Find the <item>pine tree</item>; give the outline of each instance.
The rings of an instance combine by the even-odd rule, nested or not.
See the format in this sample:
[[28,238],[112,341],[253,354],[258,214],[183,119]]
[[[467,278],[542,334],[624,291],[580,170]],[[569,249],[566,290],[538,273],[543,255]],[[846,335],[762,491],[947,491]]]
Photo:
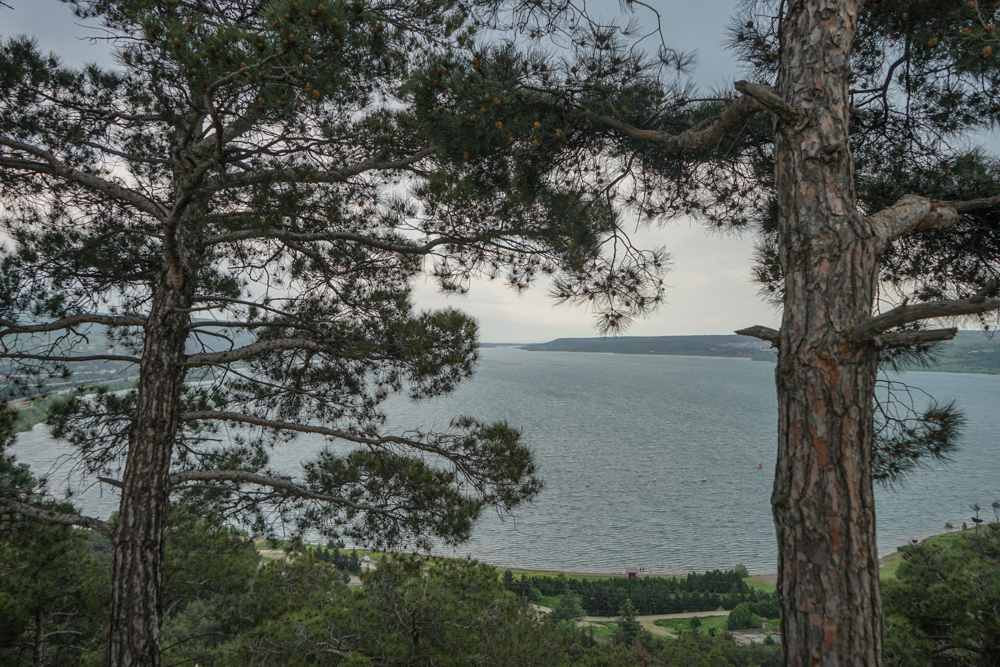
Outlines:
[[[559,59],[511,45],[480,48],[456,66],[443,93],[426,74],[416,84],[419,117],[445,147],[484,163],[506,143],[517,147],[524,171],[537,182],[585,191],[587,197],[612,201],[642,225],[692,215],[714,230],[755,234],[758,240],[756,276],[766,297],[783,310],[781,329],[756,326],[736,332],[757,337],[777,347],[778,459],[772,502],[779,551],[778,580],[785,665],[880,665],[882,632],[873,492],[874,481],[892,482],[913,468],[953,451],[965,419],[954,404],[932,402],[925,409],[908,397],[909,387],[879,376],[879,369],[928,360],[935,344],[956,336],[953,318],[968,318],[990,329],[1000,308],[1000,163],[981,149],[967,147],[1000,119],[1000,43],[996,34],[997,4],[971,1],[745,0],[727,36],[749,76],[729,90],[703,96],[673,76],[689,59],[664,47],[652,58],[630,40],[643,32],[600,23],[584,15],[554,16],[561,3],[542,2],[524,11],[535,38],[570,36]],[[556,281],[557,296],[567,301],[602,304],[583,286],[601,281],[602,269],[582,261],[579,282]],[[627,323],[635,311],[598,308],[603,326],[612,329]],[[641,312],[647,295],[625,286],[631,306]],[[625,3],[626,11],[650,11],[644,3]],[[886,391],[878,402],[875,387],[881,382]]]
[[[164,532],[170,495],[219,503],[260,534],[274,521],[379,548],[462,542],[486,505],[506,514],[540,490],[533,459],[514,428],[461,416],[444,432],[386,431],[382,403],[395,392],[419,399],[447,393],[472,372],[477,353],[476,322],[456,311],[413,312],[409,281],[427,265],[444,290],[463,291],[472,276],[502,277],[522,289],[540,276],[557,274],[591,292],[614,314],[636,292],[657,296],[661,255],[628,250],[611,206],[539,184],[507,153],[492,153],[490,165],[473,168],[431,140],[414,107],[429,100],[408,86],[416,67],[430,86],[452,82],[480,18],[456,0],[373,1],[313,0],[171,0],[79,1],[70,3],[79,16],[99,21],[113,41],[117,70],[68,68],[24,38],[7,38],[0,46],[0,202],[7,245],[0,260],[0,338],[9,394],[42,392],[87,364],[104,363],[137,381],[124,394],[101,389],[65,400],[49,413],[53,435],[77,446],[84,469],[121,490],[121,507],[116,525],[76,514],[46,512],[17,486],[3,485],[0,510],[40,520],[91,527],[114,540],[108,665],[159,666]],[[292,478],[275,469],[271,453],[302,433],[334,442]],[[602,281],[588,282],[579,266],[602,266]]]
[[502,578],[502,583],[506,591],[514,591],[516,586],[514,577],[511,571],[508,569],[503,572]]
[[642,627],[636,616],[636,610],[630,598],[626,598],[625,603],[619,611],[619,618],[616,623],[614,635],[613,639],[615,644],[630,647],[634,645],[642,630]]

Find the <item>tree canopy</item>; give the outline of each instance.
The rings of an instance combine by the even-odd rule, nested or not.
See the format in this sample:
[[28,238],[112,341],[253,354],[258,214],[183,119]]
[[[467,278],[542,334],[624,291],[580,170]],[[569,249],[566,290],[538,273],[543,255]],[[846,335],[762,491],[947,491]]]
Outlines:
[[[156,635],[163,603],[159,581],[167,498],[181,494],[226,505],[227,513],[264,532],[275,521],[375,546],[422,546],[463,541],[486,505],[507,514],[542,488],[535,465],[516,428],[460,416],[444,431],[428,432],[416,424],[389,432],[382,403],[400,391],[416,400],[446,393],[471,374],[476,357],[476,322],[454,310],[415,312],[409,282],[426,265],[444,290],[464,291],[471,276],[503,277],[517,290],[546,274],[593,296],[611,322],[641,311],[659,297],[664,256],[631,248],[610,202],[547,186],[519,150],[491,151],[489,141],[509,141],[498,118],[475,156],[456,156],[439,146],[421,105],[433,116],[422,87],[455,75],[479,25],[526,18],[502,18],[493,2],[473,7],[455,1],[373,2],[159,0],[140,2],[70,2],[78,16],[98,20],[112,40],[117,68],[67,68],[24,36],[7,37],[0,48],[0,200],[7,243],[1,262],[0,337],[9,394],[42,392],[83,364],[105,362],[136,378],[135,390],[76,394],[49,412],[53,434],[77,447],[85,470],[122,491],[121,513],[114,528],[95,517],[44,514],[16,485],[3,487],[4,510],[99,529],[115,542],[110,664],[159,663]],[[293,478],[274,464],[271,452],[303,433],[332,441]],[[150,620],[127,639],[115,630],[136,617]]]
[[[780,548],[779,589],[787,664],[880,664],[881,631],[872,485],[952,449],[963,421],[952,405],[910,403],[895,384],[876,394],[878,365],[925,355],[956,328],[926,328],[928,319],[984,315],[1000,309],[996,161],[969,143],[1000,114],[994,4],[855,0],[745,3],[728,34],[748,73],[732,90],[703,98],[667,74],[686,59],[663,45],[654,55],[637,44],[634,30],[591,20],[570,2],[214,2],[73,2],[80,15],[97,15],[116,39],[119,70],[67,69],[23,39],[8,39],[0,59],[0,199],[12,244],[3,259],[2,334],[12,387],[22,390],[86,361],[113,361],[139,368],[136,392],[72,400],[52,417],[55,432],[80,446],[92,470],[106,474],[124,464],[121,519],[114,529],[116,573],[112,578],[112,629],[134,617],[160,619],[156,562],[170,492],[222,499],[263,527],[266,500],[285,520],[375,542],[427,544],[428,537],[460,541],[486,504],[508,512],[540,489],[532,460],[511,426],[458,419],[449,433],[386,433],[380,403],[404,387],[415,399],[445,392],[470,373],[475,354],[475,324],[457,312],[413,313],[407,283],[426,260],[443,289],[462,291],[472,276],[502,277],[519,289],[549,274],[558,300],[591,304],[603,330],[617,330],[661,302],[666,254],[633,249],[622,231],[626,220],[644,224],[690,214],[716,229],[757,234],[761,288],[784,310],[781,329],[744,329],[778,347],[779,444],[773,504]],[[271,469],[269,446],[301,432],[326,436],[356,449],[324,451],[293,481]],[[111,663],[157,662],[154,631],[143,626],[112,637]],[[114,352],[74,356],[87,324],[104,326]],[[6,509],[44,517],[16,493],[4,499]],[[231,443],[213,444],[221,423],[240,426]],[[55,520],[88,524],[111,534],[100,522],[63,514]],[[552,40],[565,49],[553,54],[530,40]],[[653,11],[632,1],[626,11]]]

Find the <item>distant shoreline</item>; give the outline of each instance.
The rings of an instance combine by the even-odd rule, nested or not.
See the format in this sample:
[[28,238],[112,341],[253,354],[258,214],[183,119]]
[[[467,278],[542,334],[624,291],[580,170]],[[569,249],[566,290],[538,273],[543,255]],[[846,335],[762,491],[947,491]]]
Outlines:
[[[561,338],[543,343],[480,343],[482,348],[516,348],[531,352],[568,352],[646,356],[672,356],[710,358],[741,358],[756,361],[776,362],[776,353],[769,343],[747,336],[731,335],[708,335],[596,338]],[[961,331],[954,339],[942,343],[934,362],[929,365],[910,364],[899,370],[966,374],[1000,375],[1000,339],[994,339],[979,331]]]

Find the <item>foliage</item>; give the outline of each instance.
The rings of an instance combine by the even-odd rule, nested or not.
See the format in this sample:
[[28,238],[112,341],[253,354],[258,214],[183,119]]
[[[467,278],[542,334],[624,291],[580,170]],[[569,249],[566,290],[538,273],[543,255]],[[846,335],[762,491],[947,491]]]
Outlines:
[[357,550],[353,548],[349,554],[342,551],[344,547],[343,543],[333,543],[324,547],[319,547],[312,551],[316,558],[321,561],[330,563],[343,572],[353,574],[360,574],[361,570],[361,561],[357,554]]
[[759,627],[760,623],[758,617],[752,610],[748,603],[740,602],[730,613],[727,620],[728,630],[750,629]]
[[[106,631],[109,557],[100,544],[103,537],[84,530],[35,522],[14,512],[0,511],[0,661],[5,665],[98,665],[104,660],[101,651]],[[14,496],[41,499],[46,487],[6,451],[13,441],[17,416],[4,401],[0,401],[0,500]],[[47,502],[43,506],[50,511],[73,512],[71,504]]]
[[56,666],[97,665],[102,664],[107,615],[109,563],[89,548],[90,532],[66,526],[53,526],[22,519],[4,519],[0,528],[0,628],[0,662],[11,667],[43,664]]
[[[0,357],[8,395],[42,395],[85,363],[108,361],[137,374],[135,390],[71,395],[48,407],[52,435],[74,445],[85,473],[120,477],[122,526],[145,536],[133,541],[117,535],[115,549],[141,551],[114,572],[109,661],[121,653],[157,663],[155,633],[162,615],[160,595],[162,543],[148,537],[164,529],[169,495],[199,496],[261,535],[283,526],[376,547],[427,547],[464,541],[486,506],[508,514],[543,488],[533,457],[514,426],[459,416],[437,432],[412,424],[388,430],[382,404],[395,393],[422,400],[449,392],[472,373],[477,356],[477,324],[459,311],[416,312],[411,300],[412,280],[427,268],[444,291],[464,292],[473,276],[503,277],[516,290],[553,275],[561,289],[592,300],[601,319],[613,328],[649,311],[661,298],[665,255],[633,249],[614,208],[600,195],[537,180],[537,172],[496,119],[485,137],[463,129],[460,142],[437,131],[426,87],[458,85],[474,69],[473,37],[484,21],[497,18],[503,2],[290,0],[157,1],[66,0],[77,16],[97,22],[112,48],[116,69],[68,67],[25,36],[0,41],[0,224],[7,242],[0,256]],[[271,455],[303,432],[324,437],[329,445],[290,476]],[[124,647],[125,627],[137,613],[149,618],[137,647]],[[92,335],[104,336],[109,349],[93,356],[79,351]],[[463,143],[474,151],[478,165],[461,157]],[[37,502],[38,498],[16,495],[9,502]]]
[[[331,577],[325,582],[305,582],[309,572],[321,566],[310,559],[271,563],[262,568],[258,578],[268,583],[262,588],[256,584],[249,596],[255,600],[251,626],[239,636],[225,664],[244,665],[314,664],[319,665],[362,664],[419,664],[464,665],[487,659],[498,665],[552,665],[564,663],[570,639],[552,623],[542,622],[527,605],[505,592],[491,567],[470,561],[434,560],[401,558],[380,562],[377,569],[363,573],[364,587],[355,594]],[[265,601],[283,589],[287,601],[272,607]]]
[[704,638],[698,635],[684,634],[679,637],[677,641],[664,643],[660,651],[654,654],[658,665],[695,665],[699,667],[728,667],[733,664],[740,665],[740,662],[733,663],[728,660],[722,648],[725,644],[734,644],[731,640],[717,640]]
[[894,581],[886,582],[883,587],[887,620],[885,646],[886,663],[891,666],[926,665],[937,667],[964,665],[986,666],[995,664],[1000,654],[1000,523],[990,523],[977,533],[955,535],[948,541],[926,542],[911,546],[905,550]]
[[556,601],[551,608],[549,616],[554,622],[563,621],[571,621],[581,619],[586,613],[581,603],[582,598],[571,590],[556,596]]
[[642,631],[642,627],[636,616],[636,610],[630,599],[626,599],[625,603],[619,611],[619,617],[616,623],[616,627],[614,635],[614,643],[618,645],[628,646],[632,646]]
[[528,584],[544,596],[557,596],[565,589],[580,595],[584,609],[589,615],[614,616],[627,599],[631,600],[639,614],[657,614],[693,611],[710,611],[722,608],[732,608],[741,600],[756,601],[765,599],[765,594],[750,588],[739,574],[733,571],[715,571],[700,574],[692,573],[683,578],[663,577],[584,579],[563,576],[557,577],[533,576],[527,578]]
[[260,558],[252,541],[226,524],[217,508],[193,503],[174,503],[171,508],[165,548],[164,596],[166,608],[162,634],[165,664],[174,664],[189,660],[210,667],[221,653],[221,646],[240,624],[238,603],[243,597],[257,574]]

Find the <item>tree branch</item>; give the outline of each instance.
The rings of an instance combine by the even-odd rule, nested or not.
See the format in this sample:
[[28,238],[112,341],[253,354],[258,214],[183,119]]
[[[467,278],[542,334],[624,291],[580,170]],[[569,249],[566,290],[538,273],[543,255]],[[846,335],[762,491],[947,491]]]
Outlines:
[[424,444],[402,438],[391,436],[379,438],[367,438],[347,432],[319,426],[311,426],[294,422],[271,420],[241,413],[214,411],[183,412],[179,418],[183,421],[213,420],[243,423],[269,428],[307,433],[320,434],[361,444],[375,446],[390,443],[413,445],[425,448]]
[[735,331],[736,335],[751,336],[769,342],[776,346],[780,339],[780,331],[759,325],[758,325]]
[[959,221],[959,213],[955,206],[956,202],[936,202],[925,197],[909,194],[890,206],[870,216],[869,219],[875,224],[877,232],[887,244],[912,231],[930,231],[946,229]]
[[611,116],[605,115],[596,116],[596,120],[638,141],[647,141],[660,144],[664,153],[673,154],[696,154],[714,148],[727,133],[736,132],[754,115],[765,108],[750,96],[743,96],[735,99],[723,109],[719,115],[705,120],[694,127],[674,135],[657,130],[638,128]]
[[233,188],[238,188],[279,181],[294,182],[304,182],[308,179],[308,183],[333,183],[344,182],[349,178],[370,171],[398,170],[413,164],[435,153],[435,148],[427,147],[408,157],[395,160],[370,159],[336,170],[314,172],[310,171],[302,173],[294,169],[288,169],[268,171],[257,171],[237,175],[229,174],[209,184],[207,188],[217,191]]
[[873,336],[872,340],[878,349],[913,346],[918,344],[950,340],[956,336],[958,331],[957,326],[952,328],[918,331],[897,332]]
[[168,478],[169,483],[173,486],[193,481],[210,481],[246,483],[269,487],[295,497],[339,504],[360,511],[393,515],[393,511],[386,508],[357,503],[341,496],[326,494],[312,491],[293,482],[288,478],[271,477],[249,472],[237,470],[193,470],[171,474]]
[[433,444],[396,436],[386,436],[371,438],[344,431],[318,426],[267,419],[247,414],[217,411],[198,411],[182,413],[179,417],[183,422],[204,420],[227,421],[269,428],[305,433],[319,434],[371,447],[378,447],[388,444],[395,444],[438,455],[453,462],[462,467],[461,463],[453,454],[440,447]]
[[127,203],[161,221],[167,216],[167,212],[159,204],[139,193],[92,174],[86,173],[70,167],[59,160],[49,151],[0,135],[0,145],[29,154],[44,160],[48,165],[44,168],[32,168],[32,163],[23,160],[18,168],[54,175],[103,193],[122,202]]
[[0,330],[0,337],[13,334],[46,332],[68,328],[79,324],[90,323],[102,324],[110,326],[144,326],[147,318],[140,316],[119,316],[92,314],[78,314],[43,324],[33,325],[22,325],[12,321],[0,319],[0,326],[7,328]]
[[249,358],[267,352],[279,350],[305,350],[315,352],[329,351],[329,346],[308,339],[298,338],[282,338],[259,341],[242,347],[215,353],[202,353],[187,356],[185,366],[194,367],[216,364],[225,364]]
[[737,91],[754,99],[777,116],[788,125],[795,126],[801,125],[807,118],[803,111],[792,105],[780,97],[771,86],[743,81],[737,81],[734,85]]
[[25,517],[39,521],[62,525],[85,527],[99,532],[108,537],[112,537],[114,529],[111,525],[98,519],[77,514],[64,513],[41,509],[27,504],[14,501],[0,501],[0,513],[8,513],[19,514]]
[[322,241],[334,241],[343,240],[356,242],[363,245],[391,252],[410,254],[427,254],[435,247],[449,243],[458,243],[458,240],[445,237],[436,238],[422,245],[412,245],[390,242],[360,234],[345,232],[293,233],[270,231],[246,230],[241,230],[224,234],[212,235],[205,238],[205,243],[209,246],[223,243],[254,239],[272,239],[292,243],[306,243]]
[[938,202],[939,205],[947,206],[955,210],[960,213],[964,213],[983,209],[994,208],[1000,205],[1000,196],[976,199],[972,200]]
[[855,343],[861,343],[873,339],[876,335],[893,328],[924,319],[944,317],[956,317],[981,313],[1000,309],[1000,298],[984,298],[974,301],[977,297],[968,299],[935,301],[911,305],[899,306],[881,315],[875,316],[853,328],[848,334],[848,338]]
[[96,355],[69,357],[46,355],[36,355],[16,353],[1,353],[0,358],[35,360],[54,362],[61,362],[74,363],[92,361],[120,361],[135,364],[141,364],[141,358],[121,355]]

